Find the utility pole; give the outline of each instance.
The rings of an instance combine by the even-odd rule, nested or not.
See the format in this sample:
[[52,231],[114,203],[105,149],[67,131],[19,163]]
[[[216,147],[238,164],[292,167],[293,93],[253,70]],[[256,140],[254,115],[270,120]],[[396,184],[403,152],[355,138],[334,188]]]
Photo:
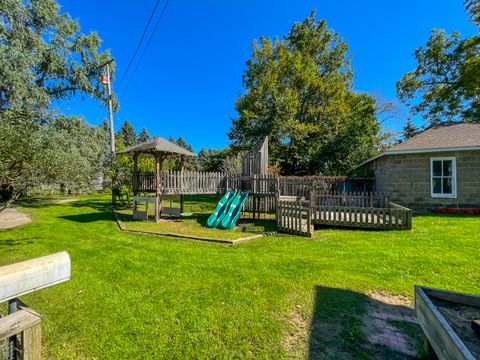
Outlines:
[[110,70],[110,63],[107,63],[106,66],[107,87],[108,97],[109,122],[110,128],[110,141],[112,156],[114,156],[115,152],[115,137],[113,119],[113,113],[112,96],[111,91]]
[[[111,88],[110,69],[110,65],[114,60],[112,59],[99,66],[99,68],[106,67],[105,76],[102,76],[102,84],[107,85],[108,103],[109,118],[110,138],[110,147],[111,153],[110,160],[113,165],[115,154],[115,136],[113,118],[113,112],[112,95]],[[112,203],[115,207],[116,199],[115,192],[113,191],[114,187],[114,180],[112,177]]]

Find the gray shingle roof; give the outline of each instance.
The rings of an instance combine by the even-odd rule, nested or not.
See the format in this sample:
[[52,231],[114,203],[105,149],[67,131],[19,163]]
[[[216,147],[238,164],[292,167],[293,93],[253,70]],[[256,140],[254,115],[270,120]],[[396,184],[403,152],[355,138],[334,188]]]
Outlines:
[[438,125],[429,128],[423,132],[409,139],[404,142],[394,146],[385,152],[397,151],[420,150],[453,148],[476,147],[480,147],[480,124],[468,123],[448,123],[444,124]]
[[155,152],[173,155],[182,155],[194,157],[198,157],[196,154],[175,143],[171,141],[166,140],[160,137],[156,137],[146,142],[134,145],[123,150],[117,152],[117,154],[134,153],[136,152],[143,153]]
[[376,159],[386,155],[405,154],[423,152],[461,151],[464,150],[480,150],[480,123],[443,123],[429,128],[417,135],[409,139],[402,143],[396,145],[384,152],[360,164],[359,167],[368,163]]

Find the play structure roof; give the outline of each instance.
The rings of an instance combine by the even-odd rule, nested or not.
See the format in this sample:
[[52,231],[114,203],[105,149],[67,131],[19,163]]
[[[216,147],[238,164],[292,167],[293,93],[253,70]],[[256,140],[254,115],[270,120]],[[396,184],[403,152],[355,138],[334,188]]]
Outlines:
[[127,148],[123,150],[117,152],[117,154],[134,153],[143,153],[147,154],[162,153],[168,155],[179,155],[195,157],[197,156],[196,154],[175,143],[171,141],[166,140],[160,137],[156,137],[146,142],[134,145]]

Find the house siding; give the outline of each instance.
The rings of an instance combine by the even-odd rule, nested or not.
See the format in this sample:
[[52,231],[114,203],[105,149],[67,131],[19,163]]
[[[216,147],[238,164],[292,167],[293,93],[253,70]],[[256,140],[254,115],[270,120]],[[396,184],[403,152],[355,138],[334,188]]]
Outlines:
[[[375,190],[390,197],[391,201],[416,210],[424,210],[439,207],[480,207],[480,151],[459,151],[455,152],[438,152],[415,154],[387,155],[373,161],[369,165],[373,171],[375,178]],[[456,157],[456,168],[457,194],[456,198],[431,198],[430,161],[431,157]]]

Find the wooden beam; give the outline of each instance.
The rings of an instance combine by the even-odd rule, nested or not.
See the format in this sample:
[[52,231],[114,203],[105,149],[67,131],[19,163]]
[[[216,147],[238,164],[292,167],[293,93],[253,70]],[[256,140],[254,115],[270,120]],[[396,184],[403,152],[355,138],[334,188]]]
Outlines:
[[137,183],[138,175],[137,177],[138,171],[138,161],[139,153],[137,152],[136,151],[133,155],[134,168],[133,171],[134,177],[133,192],[135,197],[137,194],[137,189],[138,185]]
[[7,301],[43,288],[70,280],[71,270],[70,256],[65,251],[59,253],[0,267],[0,303]]
[[156,160],[156,196],[157,200],[155,206],[155,220],[157,223],[160,219],[160,217],[162,209],[162,203],[161,182],[161,171],[163,163],[163,162],[165,158],[162,154],[157,154],[155,158]]
[[0,341],[7,339],[12,336],[21,333],[29,328],[33,326],[41,323],[41,317],[33,311],[29,311],[22,309],[14,313],[6,316],[0,319]]
[[22,353],[22,360],[41,360],[41,325],[42,324],[38,323],[27,329],[22,333],[22,342],[23,346]]

